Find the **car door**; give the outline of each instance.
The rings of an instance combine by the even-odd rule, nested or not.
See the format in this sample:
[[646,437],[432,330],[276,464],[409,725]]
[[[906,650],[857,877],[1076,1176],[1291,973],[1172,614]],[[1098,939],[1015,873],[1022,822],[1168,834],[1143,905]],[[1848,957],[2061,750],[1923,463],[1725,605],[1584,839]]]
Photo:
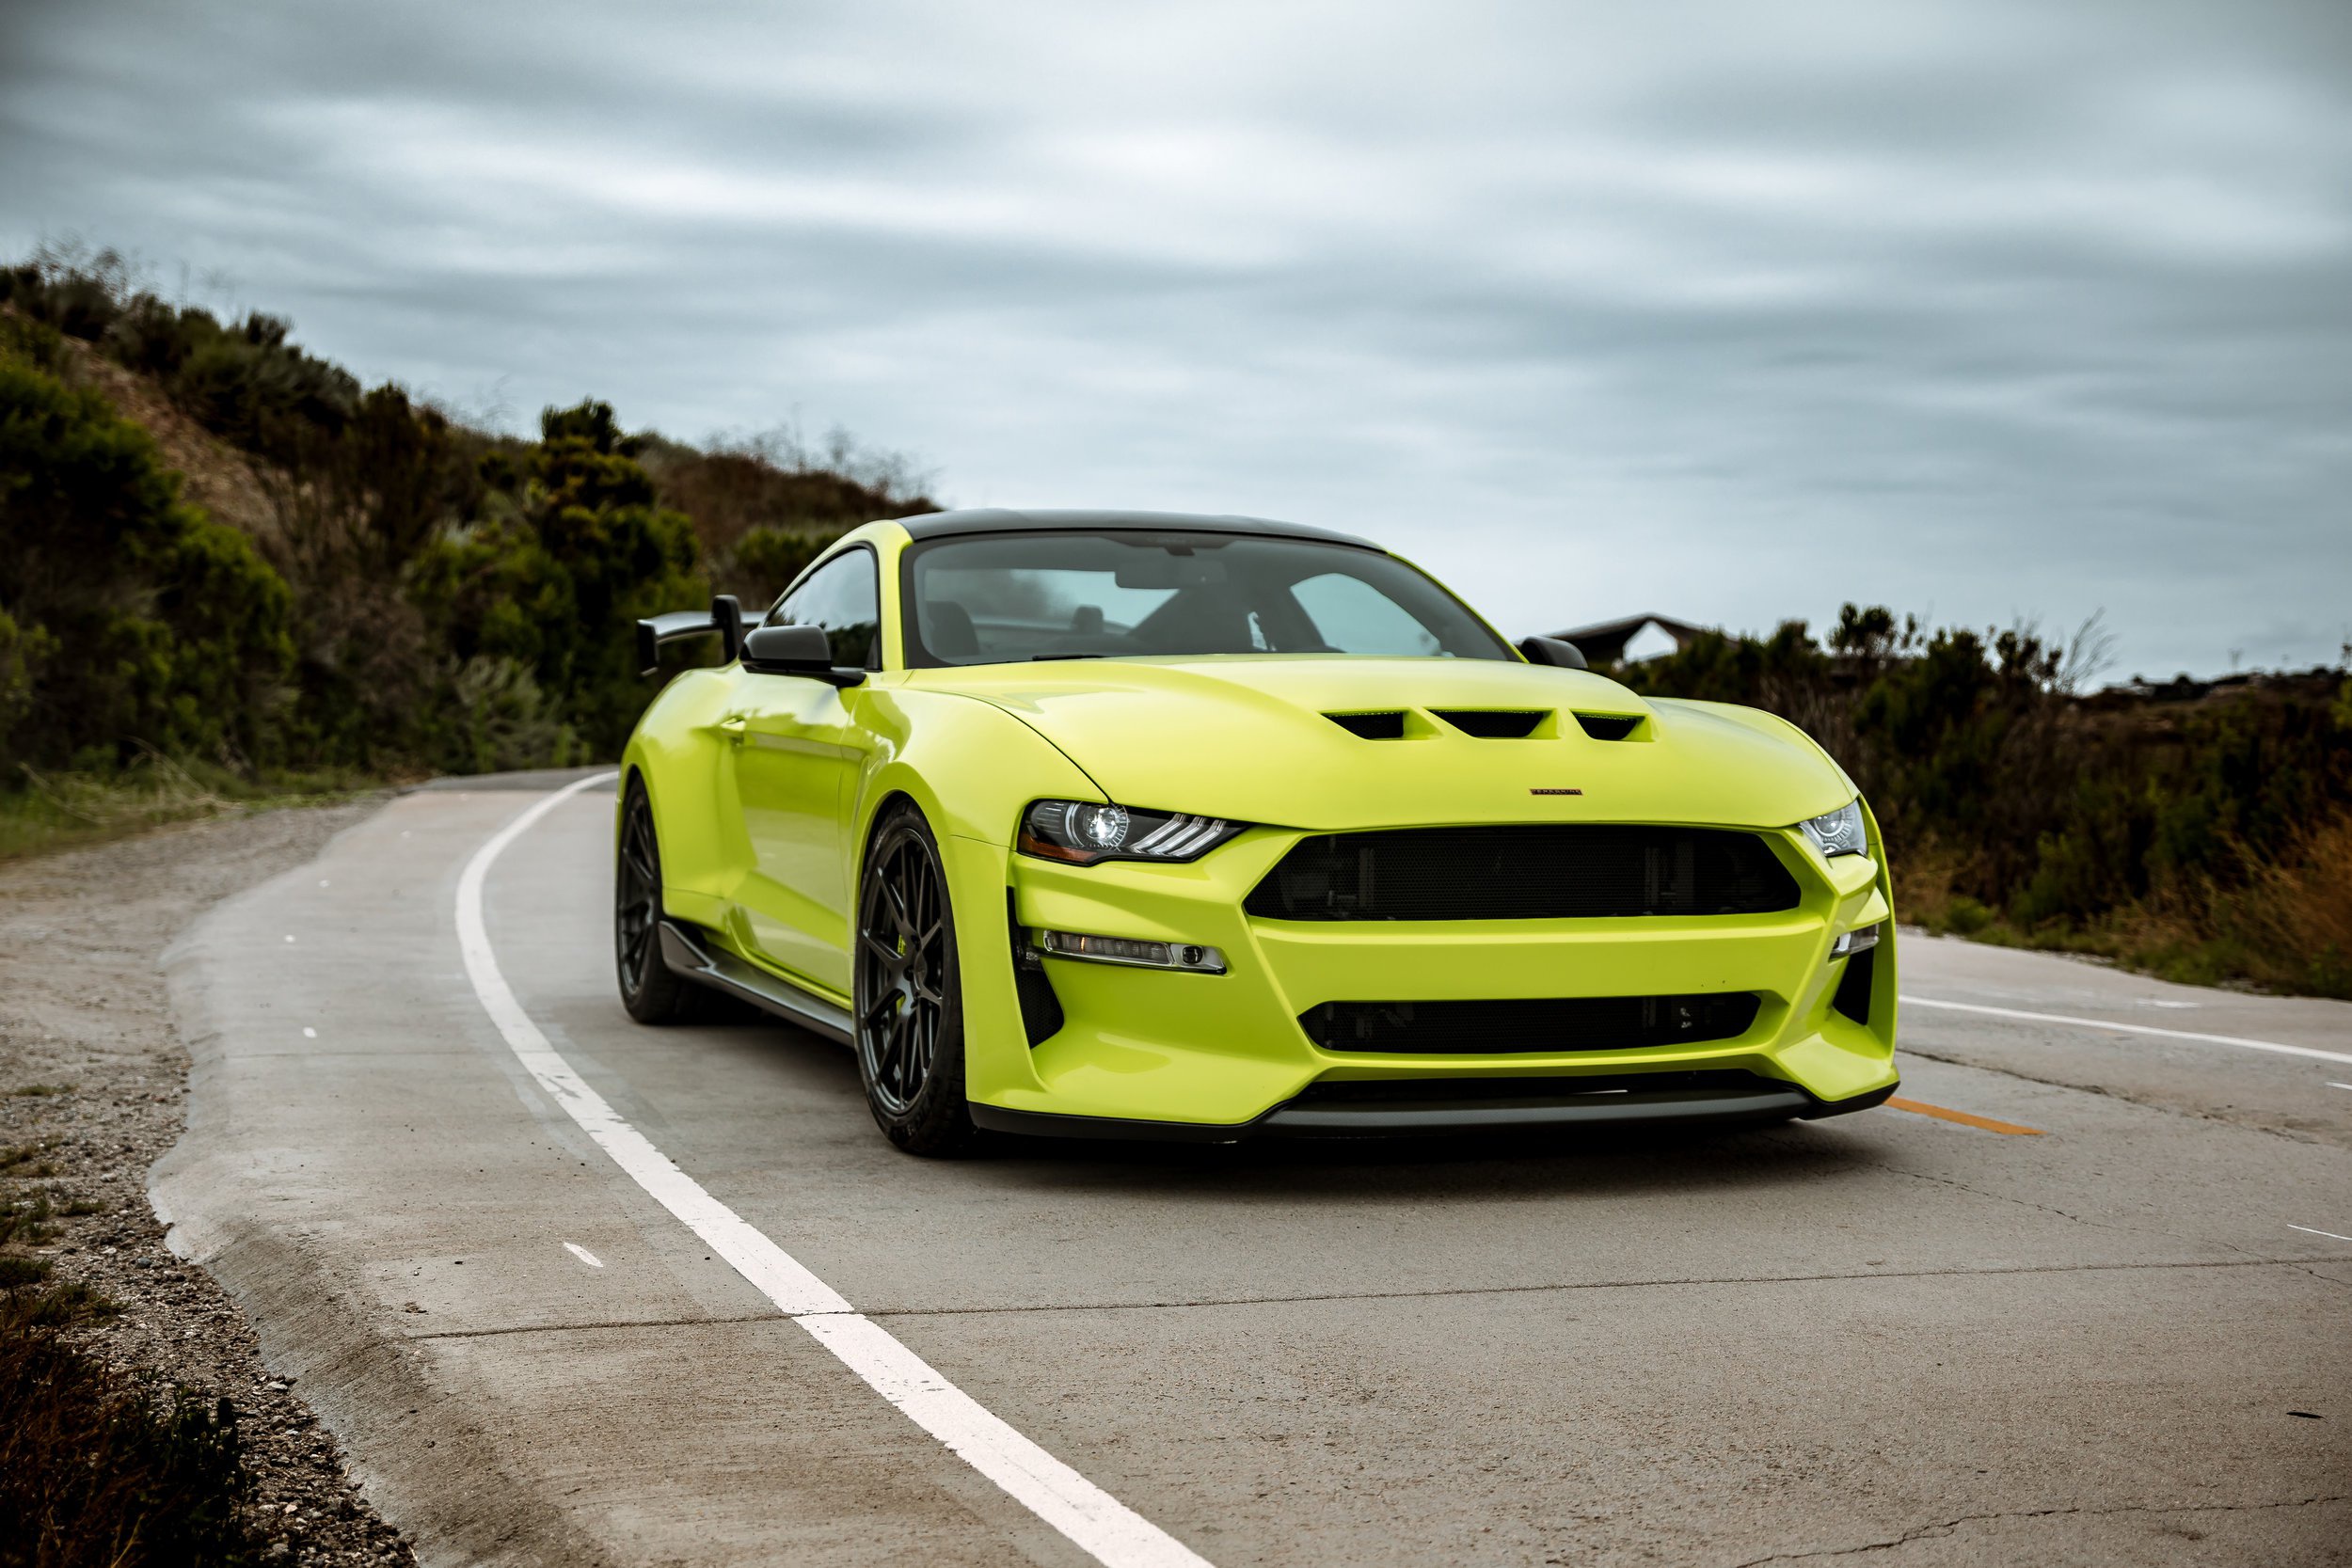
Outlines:
[[[739,928],[758,953],[785,970],[842,994],[851,986],[848,942],[855,877],[846,833],[857,779],[869,746],[857,715],[869,694],[861,687],[838,687],[814,677],[744,673],[739,707],[722,721],[731,737],[735,789],[754,863],[737,891]],[[827,630],[836,666],[873,669],[879,666],[877,556],[863,546],[845,551],[811,573],[768,614],[765,625],[815,625]]]

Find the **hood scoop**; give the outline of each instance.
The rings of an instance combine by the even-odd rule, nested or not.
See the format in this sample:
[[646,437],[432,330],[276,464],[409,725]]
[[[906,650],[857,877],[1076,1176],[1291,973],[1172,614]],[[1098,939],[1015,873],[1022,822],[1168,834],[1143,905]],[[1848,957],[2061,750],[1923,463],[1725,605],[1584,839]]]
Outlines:
[[1604,741],[1620,741],[1636,738],[1649,738],[1645,729],[1646,716],[1577,712],[1574,716],[1584,733],[1593,739]]
[[1434,715],[1463,733],[1481,738],[1527,738],[1552,715],[1547,710],[1431,709]]
[[1325,717],[1360,738],[1371,740],[1391,740],[1403,738],[1406,733],[1406,711],[1396,710],[1344,713],[1325,713]]
[[1363,740],[1391,740],[1432,737],[1445,734],[1448,728],[1476,738],[1512,739],[1555,735],[1553,710],[1432,708],[1427,710],[1403,709],[1324,713],[1324,717]]

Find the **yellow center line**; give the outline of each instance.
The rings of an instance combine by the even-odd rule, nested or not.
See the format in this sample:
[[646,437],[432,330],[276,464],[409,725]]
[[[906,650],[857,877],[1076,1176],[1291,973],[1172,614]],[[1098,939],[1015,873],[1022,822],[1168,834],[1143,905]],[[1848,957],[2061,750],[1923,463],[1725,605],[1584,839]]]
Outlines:
[[1895,1097],[1883,1101],[1888,1107],[1946,1120],[1996,1133],[2010,1135],[2043,1135],[2041,1130],[2005,1122],[1904,1098]]

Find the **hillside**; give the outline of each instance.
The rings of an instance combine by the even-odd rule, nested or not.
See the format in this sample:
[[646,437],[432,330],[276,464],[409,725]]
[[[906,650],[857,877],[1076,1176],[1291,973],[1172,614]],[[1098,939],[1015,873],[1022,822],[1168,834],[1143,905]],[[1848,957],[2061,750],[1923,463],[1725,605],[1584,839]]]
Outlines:
[[0,396],[5,398],[6,529],[0,535],[0,789],[57,773],[91,776],[162,761],[231,780],[341,769],[376,777],[557,765],[614,754],[652,687],[630,669],[627,627],[635,615],[698,603],[719,589],[764,601],[839,532],[868,519],[933,510],[903,461],[866,453],[841,436],[818,454],[783,436],[706,448],[625,428],[609,404],[545,410],[535,442],[472,427],[389,383],[372,388],[294,342],[287,323],[257,312],[231,323],[142,291],[117,258],[42,256],[0,274]]

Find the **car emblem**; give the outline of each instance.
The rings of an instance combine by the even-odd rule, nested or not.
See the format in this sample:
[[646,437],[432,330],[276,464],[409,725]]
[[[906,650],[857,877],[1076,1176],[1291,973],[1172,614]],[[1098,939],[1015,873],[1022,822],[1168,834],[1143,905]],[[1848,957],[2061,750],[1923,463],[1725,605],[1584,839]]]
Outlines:
[[1584,793],[1581,787],[1531,787],[1530,794],[1537,796],[1581,796]]

